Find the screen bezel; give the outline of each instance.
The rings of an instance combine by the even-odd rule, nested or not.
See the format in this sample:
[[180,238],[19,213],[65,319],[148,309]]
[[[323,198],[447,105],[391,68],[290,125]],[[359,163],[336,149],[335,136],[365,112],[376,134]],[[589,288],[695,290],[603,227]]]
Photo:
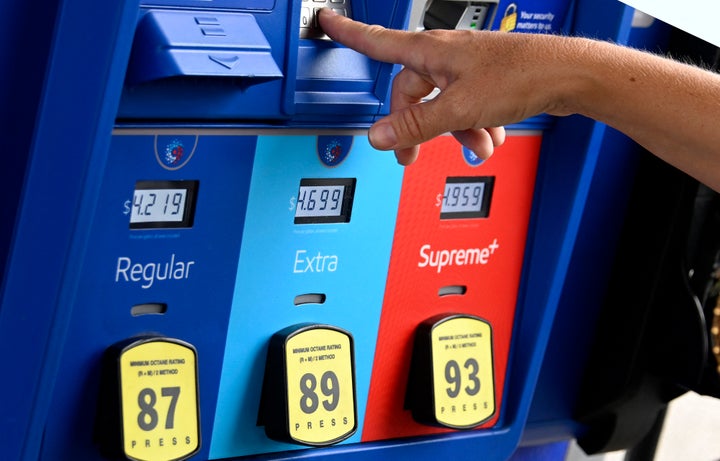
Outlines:
[[189,228],[193,226],[198,189],[199,189],[199,181],[195,180],[137,180],[133,192],[133,200],[134,202],[135,191],[176,189],[183,189],[187,192],[183,212],[183,219],[180,221],[153,221],[129,223],[129,227],[133,230],[144,229],[166,229]]
[[300,191],[303,187],[324,186],[340,186],[344,188],[340,214],[327,216],[297,216],[297,203],[295,209],[294,224],[318,224],[341,223],[349,223],[351,218],[353,204],[356,184],[356,178],[301,178],[297,193],[299,198]]
[[443,200],[445,199],[444,192],[448,184],[477,183],[484,183],[484,190],[481,204],[479,210],[475,211],[468,211],[440,212],[440,220],[486,218],[489,216],[491,200],[495,179],[495,176],[454,176],[452,177],[447,177],[443,189]]

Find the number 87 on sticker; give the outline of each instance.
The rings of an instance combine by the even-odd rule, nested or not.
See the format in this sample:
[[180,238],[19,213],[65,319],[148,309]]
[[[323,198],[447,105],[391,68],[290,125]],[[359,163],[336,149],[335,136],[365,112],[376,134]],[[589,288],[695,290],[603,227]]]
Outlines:
[[100,402],[96,431],[102,450],[108,457],[144,461],[160,461],[183,460],[197,453],[200,448],[200,436],[197,369],[197,353],[193,346],[180,340],[156,336],[146,336],[121,342],[110,347],[105,353]]

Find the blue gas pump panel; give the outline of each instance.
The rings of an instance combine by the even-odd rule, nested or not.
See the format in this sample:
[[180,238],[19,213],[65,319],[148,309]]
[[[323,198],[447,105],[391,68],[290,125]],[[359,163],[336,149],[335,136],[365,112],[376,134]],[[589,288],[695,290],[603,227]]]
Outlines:
[[[87,230],[87,250],[81,266],[71,269],[79,272],[81,282],[75,298],[72,317],[60,321],[68,322],[66,338],[57,379],[43,441],[44,459],[97,459],[97,452],[89,440],[103,440],[116,435],[110,426],[103,426],[103,403],[99,371],[105,349],[119,342],[149,334],[185,340],[197,350],[198,375],[200,380],[198,406],[202,409],[200,433],[209,434],[211,427],[204,416],[214,407],[229,315],[256,140],[254,136],[206,135],[196,131],[116,130],[113,135],[99,195],[92,227]],[[179,370],[170,357],[150,354],[130,368],[143,386],[159,395],[152,411],[160,411],[159,405],[167,402],[151,384],[164,373],[173,373]],[[173,439],[199,445],[197,431],[158,437],[157,430],[143,430],[141,439],[127,440],[128,444],[155,449],[161,444],[171,445]],[[149,405],[148,392],[139,391],[124,403]],[[179,405],[191,394],[191,389],[181,389]]]
[[[329,326],[310,330],[323,332],[322,338],[335,329],[343,330],[342,338],[302,341],[286,353],[289,371],[299,364],[325,364],[311,373],[286,373],[310,378],[288,385],[294,389],[305,388],[306,406],[294,408],[302,398],[291,398],[288,440],[311,440],[310,445],[316,446],[336,440],[332,426],[347,425],[340,433],[343,443],[360,442],[361,430],[353,431],[351,425],[362,428],[394,231],[403,171],[392,156],[372,150],[365,133],[350,134],[331,133],[323,135],[265,135],[259,136],[250,188],[247,213],[232,302],[210,449],[211,459],[307,448],[302,445],[268,438],[265,426],[276,427],[267,419],[279,416],[276,412],[262,413],[261,399],[287,400],[284,395],[267,395],[279,386],[263,386],[266,364],[283,363],[275,354],[279,348],[268,346],[279,332],[283,338],[309,337],[307,324]],[[326,403],[325,410],[333,409],[346,397],[354,397],[357,406],[353,414],[335,417],[312,403],[320,398]],[[304,434],[294,434],[294,428],[305,430]],[[323,433],[330,433],[330,439],[324,440]],[[346,410],[353,413],[347,401]]]
[[[353,426],[326,444],[359,442],[371,374],[403,172],[392,156],[374,151],[363,132],[315,134],[274,131],[259,136],[244,130],[231,131],[118,129],[113,137],[92,229],[88,229],[88,250],[80,270],[82,275],[60,365],[62,375],[74,378],[56,381],[43,447],[47,459],[97,458],[97,450],[86,442],[94,438],[102,451],[116,457],[119,436],[128,450],[141,450],[137,459],[151,459],[175,440],[188,444],[188,450],[207,460],[304,448],[303,444],[273,440],[258,421],[273,425],[262,412],[261,397],[271,337],[299,325],[299,329],[286,334],[305,344],[293,350],[318,349],[304,355],[304,362],[338,357],[324,389],[347,402],[340,406]],[[196,353],[198,386],[165,395],[164,375],[183,370],[144,343],[148,337],[161,344],[187,343]],[[197,392],[199,428],[179,433],[187,424],[176,424],[173,431],[151,423],[149,407],[163,421],[172,420],[169,402]],[[118,397],[118,386],[89,371],[106,367],[108,351],[135,342],[131,361],[123,370],[123,382],[135,382]],[[127,427],[141,425],[141,429],[119,431],[104,400],[111,395],[136,409],[122,423]],[[321,427],[320,414],[299,410],[306,435],[291,440],[312,440],[312,445],[322,446],[327,429],[308,433],[308,427]],[[329,377],[328,370],[321,368],[317,378]],[[180,379],[170,387],[191,386]],[[96,408],[98,415],[87,414],[87,408]]]
[[192,0],[144,0],[141,6],[118,117],[119,121],[158,120],[227,120],[248,122],[257,125],[260,121],[296,125],[311,122],[326,125],[332,116],[332,123],[369,123],[388,110],[387,101],[392,74],[400,68],[390,63],[380,63],[327,39],[317,25],[316,13],[323,6],[361,21],[398,29],[406,28],[410,0],[400,0],[391,9],[384,0],[365,2],[346,0],[281,1],[271,0],[210,1]]

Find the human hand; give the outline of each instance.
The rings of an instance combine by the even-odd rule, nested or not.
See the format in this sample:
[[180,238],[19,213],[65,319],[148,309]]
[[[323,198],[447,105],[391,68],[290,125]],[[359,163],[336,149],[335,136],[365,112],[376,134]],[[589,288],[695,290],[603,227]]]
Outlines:
[[[319,20],[324,32],[335,41],[379,61],[400,64],[404,67],[393,81],[389,115],[379,120],[370,128],[369,141],[379,150],[394,149],[399,163],[407,165],[415,160],[421,143],[448,131],[481,158],[487,158],[505,139],[504,126],[544,113],[556,116],[578,114],[604,123],[624,133],[654,154],[720,192],[720,130],[707,121],[720,118],[720,77],[717,73],[650,53],[590,38],[545,34],[436,30],[413,32],[387,29],[377,25],[366,25],[324,9],[320,11]],[[440,94],[428,102],[423,101],[437,87]]]
[[[527,72],[509,82],[505,71],[514,72],[520,63],[516,51],[520,43],[511,36],[522,35],[491,32],[434,30],[421,32],[411,32],[387,29],[376,25],[366,25],[336,14],[327,9],[320,12],[319,21],[325,33],[334,40],[379,61],[403,64],[404,68],[396,76],[391,90],[390,114],[374,124],[369,130],[369,140],[374,147],[381,150],[394,149],[399,163],[408,165],[415,161],[419,151],[419,144],[441,134],[449,132],[461,143],[484,160],[505,140],[504,124],[514,123],[542,112],[541,104],[531,105],[527,103],[535,98],[524,84],[528,77]],[[440,94],[430,101],[422,102],[436,87],[440,89]],[[496,62],[506,62],[515,59],[510,69],[492,64]]]

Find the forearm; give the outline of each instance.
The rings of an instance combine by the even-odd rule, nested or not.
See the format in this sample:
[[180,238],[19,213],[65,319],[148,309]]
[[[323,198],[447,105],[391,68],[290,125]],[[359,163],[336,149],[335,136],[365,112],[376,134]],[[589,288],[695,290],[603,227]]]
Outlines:
[[[390,114],[377,122],[370,129],[370,142],[378,149],[395,151],[399,161],[406,165],[414,161],[419,144],[441,133],[452,132],[457,139],[485,159],[505,137],[499,128],[542,113],[561,116],[577,113],[605,123],[625,133],[654,154],[720,192],[720,127],[716,128],[716,121],[720,121],[720,75],[640,51],[600,41],[559,35],[434,30],[420,33],[405,32],[364,25],[324,10],[319,22],[330,37],[378,60],[402,64],[404,68],[393,83]],[[434,87],[441,89],[439,95],[425,104],[423,100]]]
[[620,47],[607,43],[578,40],[566,42],[570,52],[567,60],[567,77],[559,82],[557,114],[578,113],[603,122],[625,133],[654,154],[720,192],[720,92],[720,76],[702,69],[636,50]]

